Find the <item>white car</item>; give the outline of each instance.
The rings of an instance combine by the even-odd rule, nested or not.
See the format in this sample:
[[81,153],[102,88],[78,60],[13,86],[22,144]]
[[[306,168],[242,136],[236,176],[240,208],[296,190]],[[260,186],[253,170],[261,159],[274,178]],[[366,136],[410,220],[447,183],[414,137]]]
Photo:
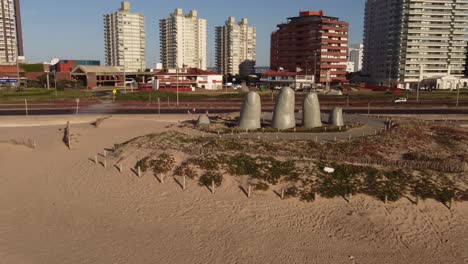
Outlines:
[[407,102],[407,98],[402,97],[402,98],[395,99],[393,102],[396,103],[406,103]]
[[133,85],[137,83],[136,82],[135,79],[131,78],[127,78],[125,82],[125,86],[135,86]]
[[233,86],[233,89],[241,89],[242,87],[242,85],[237,85]]

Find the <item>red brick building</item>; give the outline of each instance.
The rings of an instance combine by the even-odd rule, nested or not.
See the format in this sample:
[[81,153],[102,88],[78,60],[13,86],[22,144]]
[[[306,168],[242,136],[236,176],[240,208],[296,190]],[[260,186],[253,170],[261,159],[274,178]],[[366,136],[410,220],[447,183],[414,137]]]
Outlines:
[[335,17],[329,17],[324,15],[323,11],[307,11],[299,13],[299,17],[294,17],[288,18],[288,23],[277,25],[278,30],[272,33],[271,38],[271,47],[270,66],[273,70],[282,68],[287,71],[297,71],[299,67],[307,75],[311,73],[316,76],[317,83],[327,83],[327,73],[330,72],[330,82],[345,82],[348,45],[348,23],[341,21]]

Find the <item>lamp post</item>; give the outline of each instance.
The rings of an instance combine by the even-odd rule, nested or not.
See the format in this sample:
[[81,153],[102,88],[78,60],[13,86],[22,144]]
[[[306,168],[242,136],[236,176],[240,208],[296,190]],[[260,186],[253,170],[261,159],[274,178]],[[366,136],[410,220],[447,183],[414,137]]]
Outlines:
[[56,69],[56,65],[54,65],[54,81],[55,95],[57,98],[57,84]]
[[124,90],[125,95],[127,91],[126,90],[126,72],[125,65],[125,61],[122,62],[124,62],[123,65],[123,78]]
[[[317,50],[315,50],[314,53],[314,76],[313,74],[314,84],[315,84],[317,83],[316,78],[316,74],[317,58]],[[317,85],[315,85],[313,85],[315,86]]]
[[176,70],[176,105],[178,108],[179,104],[179,74],[178,76],[179,71],[179,67],[177,65]]
[[16,50],[16,62],[17,78],[17,88],[21,87],[20,86],[20,77],[19,62],[18,47],[18,45],[15,50]]
[[459,105],[459,101],[460,89],[460,83],[457,83],[457,92],[456,107],[460,106]]
[[419,104],[419,96],[420,84],[423,78],[423,66],[421,65],[419,65],[420,69],[418,82],[417,87],[417,101]]

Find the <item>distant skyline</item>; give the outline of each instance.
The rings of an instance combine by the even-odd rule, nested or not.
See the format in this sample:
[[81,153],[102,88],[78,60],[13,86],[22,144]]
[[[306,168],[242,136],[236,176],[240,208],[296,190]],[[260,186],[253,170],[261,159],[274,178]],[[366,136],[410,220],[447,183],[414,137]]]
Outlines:
[[[323,10],[325,15],[338,17],[342,20],[350,23],[349,34],[349,45],[362,42],[365,0],[293,0],[289,1],[271,0],[240,0],[236,1],[210,0],[199,1],[195,0],[163,0],[157,1],[135,0],[130,1],[132,12],[145,14],[146,32],[146,60],[149,67],[159,61],[159,20],[168,16],[176,8],[181,8],[187,11],[194,9],[198,11],[199,17],[207,19],[207,31],[208,66],[214,66],[215,62],[214,43],[215,27],[224,24],[228,17],[233,16],[238,20],[245,17],[257,30],[257,66],[269,66],[270,35],[276,28],[277,24],[286,22],[286,18],[297,16],[299,11],[310,10]],[[21,0],[25,56],[28,62],[45,62],[56,56],[62,59],[98,59],[104,65],[104,50],[103,15],[117,10],[120,6],[121,0],[108,0],[104,1],[86,0],[74,1],[52,0]]]

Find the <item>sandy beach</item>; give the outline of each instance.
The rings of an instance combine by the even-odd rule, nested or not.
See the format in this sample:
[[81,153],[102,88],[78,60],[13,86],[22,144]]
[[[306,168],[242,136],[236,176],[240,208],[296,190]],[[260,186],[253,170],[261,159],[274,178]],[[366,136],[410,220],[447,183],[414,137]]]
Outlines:
[[[190,180],[185,191],[174,180],[169,179],[162,184],[149,172],[139,179],[128,167],[121,174],[110,160],[106,167],[94,164],[94,155],[114,145],[142,135],[175,129],[176,121],[196,117],[183,115],[150,116],[130,116],[114,116],[106,120],[97,128],[89,124],[99,116],[88,116],[76,119],[67,116],[43,118],[33,117],[1,117],[0,126],[0,264],[71,263],[300,263],[421,263],[468,263],[468,203],[456,202],[451,211],[435,200],[425,200],[414,206],[406,199],[386,204],[365,195],[356,195],[350,204],[343,199],[318,198],[315,202],[309,203],[293,199],[281,200],[272,190],[254,193],[251,198],[246,198],[233,178],[228,178],[214,194]],[[72,121],[72,131],[76,136],[73,149],[69,150],[62,141],[66,120]],[[12,144],[11,139],[17,142],[36,141],[36,149],[19,144]]]

